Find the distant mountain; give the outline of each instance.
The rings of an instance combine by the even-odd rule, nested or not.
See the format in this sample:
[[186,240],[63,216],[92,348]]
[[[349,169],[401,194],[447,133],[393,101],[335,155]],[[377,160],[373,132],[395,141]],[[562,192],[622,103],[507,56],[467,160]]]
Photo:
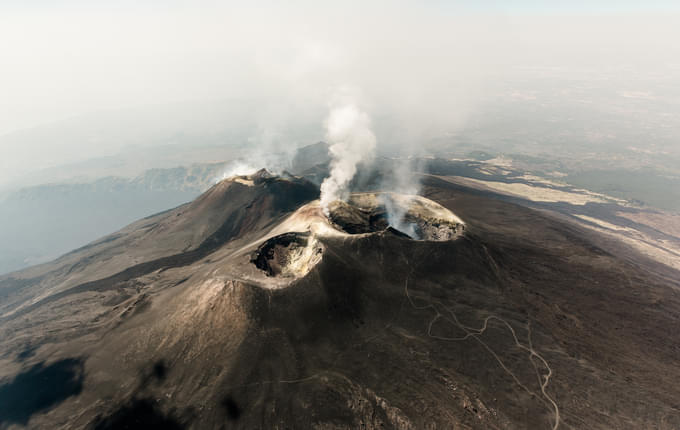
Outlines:
[[137,219],[172,208],[191,200],[215,183],[221,175],[226,163],[217,163],[165,169],[151,169],[134,178],[107,177],[85,183],[55,183],[23,188],[8,194],[0,203],[0,274],[50,260],[70,250],[83,245],[105,234],[112,232]]
[[324,142],[318,142],[316,143],[298,148],[294,155],[291,164],[291,170],[300,173],[313,168],[320,164],[322,165],[330,162],[329,145]]

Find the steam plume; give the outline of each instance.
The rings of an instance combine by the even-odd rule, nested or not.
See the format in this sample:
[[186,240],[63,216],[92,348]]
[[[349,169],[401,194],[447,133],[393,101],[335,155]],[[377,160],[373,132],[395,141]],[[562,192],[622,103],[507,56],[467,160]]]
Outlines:
[[215,183],[228,178],[235,176],[249,175],[256,172],[258,168],[246,162],[239,160],[229,163],[225,168],[221,177],[215,178]]
[[[388,224],[398,230],[407,234],[413,238],[418,239],[419,235],[415,224],[405,219],[406,214],[414,198],[420,192],[420,181],[418,176],[413,173],[419,169],[417,160],[409,158],[393,159],[388,170],[384,176],[380,187],[387,192],[380,195],[379,199],[386,211]],[[399,201],[396,201],[393,192],[400,195]]]
[[321,206],[327,216],[329,212],[328,205],[335,200],[346,200],[349,193],[348,187],[357,170],[357,166],[361,162],[370,161],[375,153],[376,139],[370,127],[370,120],[367,114],[361,110],[349,98],[345,97],[332,106],[326,122],[326,137],[330,145],[329,150],[332,158],[330,176],[325,179],[321,185],[321,194],[320,198]]

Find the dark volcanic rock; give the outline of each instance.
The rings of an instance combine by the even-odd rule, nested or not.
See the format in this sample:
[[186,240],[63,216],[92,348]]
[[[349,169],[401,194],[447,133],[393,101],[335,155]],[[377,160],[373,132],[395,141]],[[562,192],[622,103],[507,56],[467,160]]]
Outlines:
[[376,210],[366,210],[342,201],[336,201],[331,204],[329,218],[331,222],[347,233],[356,234],[367,233],[381,231],[385,230],[388,226],[386,215],[384,208],[379,208]]
[[[539,429],[680,428],[678,346],[680,342],[680,285],[677,272],[664,269],[623,246],[548,215],[431,177],[424,180],[423,195],[450,210],[467,222],[464,234],[457,230],[450,240],[413,240],[387,227],[381,214],[345,206],[332,221],[347,230],[381,233],[356,235],[339,232],[309,234],[305,219],[296,220],[295,231],[282,230],[292,212],[318,196],[318,189],[305,180],[264,175],[222,182],[188,205],[151,217],[49,264],[18,273],[0,283],[8,289],[0,308],[0,363],[0,428],[16,424],[34,428],[186,428],[199,429],[244,428],[468,428]],[[290,278],[277,275],[302,254],[321,257]],[[53,355],[88,357],[54,361]],[[440,226],[433,216],[430,227]]]

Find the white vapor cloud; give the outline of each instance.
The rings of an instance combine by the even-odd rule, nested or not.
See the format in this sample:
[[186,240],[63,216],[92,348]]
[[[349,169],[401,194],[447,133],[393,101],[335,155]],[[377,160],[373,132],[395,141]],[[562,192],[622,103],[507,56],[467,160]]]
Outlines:
[[[494,9],[457,7],[460,2],[355,1],[331,2],[294,1],[290,2],[191,2],[183,0],[102,2],[77,0],[26,2],[11,0],[0,5],[0,184],[11,176],[64,163],[115,154],[132,144],[158,145],[169,134],[224,136],[245,125],[254,145],[264,144],[265,152],[316,141],[323,136],[323,120],[331,90],[347,83],[362,89],[361,108],[371,116],[373,132],[382,145],[412,146],[429,138],[457,133],[479,110],[483,100],[494,102],[502,83],[520,82],[526,91],[541,85],[535,74],[559,73],[566,83],[576,75],[598,85],[613,77],[647,89],[658,81],[660,90],[677,88],[680,77],[680,27],[675,13],[608,14],[602,11],[582,17],[578,13],[548,16],[511,8]],[[107,117],[109,128],[84,120],[89,127],[84,135],[60,135],[50,132],[20,139],[10,133],[84,116],[94,113]],[[153,113],[133,129],[128,121],[117,124],[115,119],[133,110]],[[229,104],[224,110],[211,109],[210,102]],[[131,132],[112,137],[112,129]],[[165,115],[168,106],[178,107]]]
[[368,163],[373,159],[376,145],[376,138],[371,128],[369,115],[359,108],[351,90],[345,89],[340,90],[331,103],[329,116],[326,120],[326,138],[329,144],[329,151],[331,156],[330,175],[321,184],[320,204],[324,212],[328,216],[328,205],[335,200],[346,200],[349,193],[349,185],[357,171],[359,163]]
[[[406,221],[405,216],[414,197],[419,194],[421,187],[420,176],[413,172],[422,171],[415,163],[422,162],[422,159],[414,158],[400,158],[391,160],[390,170],[385,172],[383,179],[380,185],[380,189],[387,192],[380,195],[380,201],[385,208],[387,215],[388,224],[396,229],[405,233],[414,238],[418,238],[415,225]],[[401,195],[400,202],[396,202],[391,193],[397,193]]]

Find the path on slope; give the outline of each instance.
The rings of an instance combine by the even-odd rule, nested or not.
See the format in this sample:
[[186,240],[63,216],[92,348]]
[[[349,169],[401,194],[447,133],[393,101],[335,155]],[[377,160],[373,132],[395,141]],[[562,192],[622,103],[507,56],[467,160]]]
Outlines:
[[[490,315],[485,318],[481,327],[477,328],[464,325],[459,320],[455,312],[438,301],[419,298],[427,303],[423,305],[417,305],[409,292],[408,285],[411,274],[406,278],[404,290],[406,296],[413,309],[422,310],[430,309],[434,311],[435,315],[428,325],[427,333],[429,337],[444,341],[464,341],[472,337],[491,354],[501,367],[521,388],[531,395],[540,398],[524,384],[518,378],[506,365],[498,355],[481,337],[489,328],[488,324],[490,320],[497,320],[509,329],[516,346],[529,354],[527,358],[530,362],[535,371],[543,397],[542,402],[554,411],[554,421],[553,430],[557,430],[560,423],[560,413],[558,405],[546,391],[553,373],[551,368],[543,356],[534,349],[532,344],[530,322],[527,322],[527,328],[528,346],[523,345],[519,340],[513,327],[505,320],[495,315]],[[432,327],[439,318],[446,320],[459,328],[467,334],[460,337],[445,337],[432,334]],[[547,374],[542,375],[533,358],[538,359],[547,370]],[[450,318],[440,312],[436,305],[440,306],[452,317]],[[409,260],[404,256],[407,262]]]

